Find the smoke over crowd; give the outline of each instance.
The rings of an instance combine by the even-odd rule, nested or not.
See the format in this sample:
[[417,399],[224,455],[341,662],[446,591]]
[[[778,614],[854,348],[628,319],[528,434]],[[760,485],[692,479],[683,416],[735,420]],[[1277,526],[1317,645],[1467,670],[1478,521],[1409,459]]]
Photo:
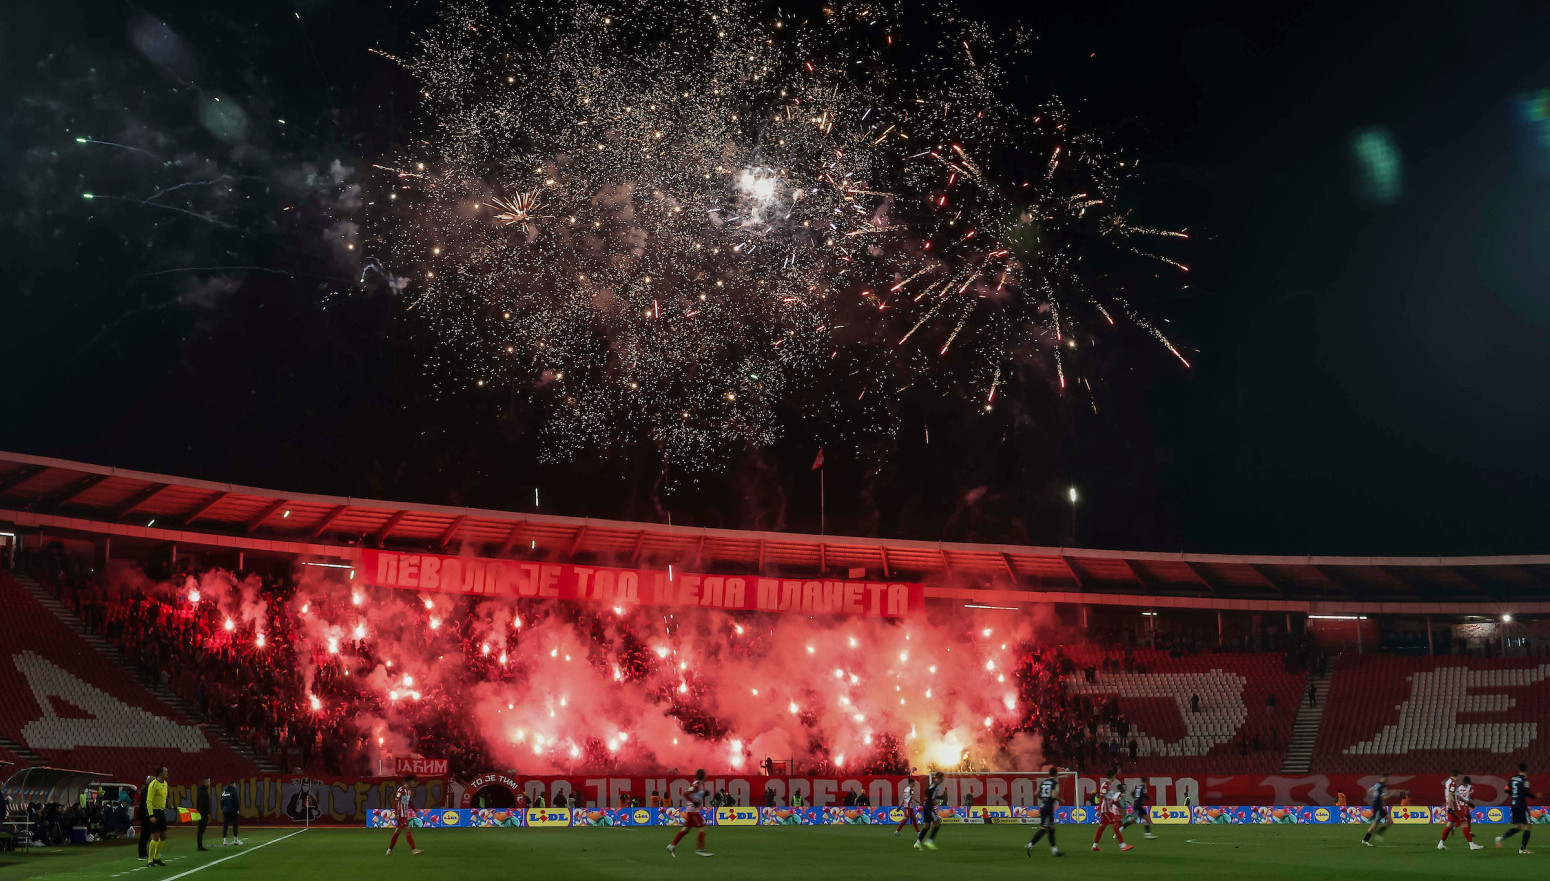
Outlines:
[[154,583],[132,568],[115,570],[104,584],[111,602],[134,602],[147,633],[165,631],[214,672],[203,687],[237,689],[228,699],[212,694],[207,703],[260,708],[261,718],[239,720],[265,730],[261,739],[276,742],[313,741],[332,764],[359,771],[375,768],[379,756],[449,757],[455,774],[507,767],[531,774],[600,770],[640,773],[699,767],[721,772],[758,773],[765,759],[793,761],[803,772],[894,773],[930,768],[1032,768],[1043,759],[1043,739],[1058,718],[1060,649],[1039,647],[1053,629],[1034,616],[940,608],[898,621],[575,604],[559,601],[471,598],[358,586],[350,570],[301,564],[294,577],[277,583],[216,569]]

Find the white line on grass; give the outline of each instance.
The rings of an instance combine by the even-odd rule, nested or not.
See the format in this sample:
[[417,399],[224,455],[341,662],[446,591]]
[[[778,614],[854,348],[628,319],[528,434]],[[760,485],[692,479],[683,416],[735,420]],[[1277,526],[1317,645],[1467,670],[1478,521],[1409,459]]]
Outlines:
[[175,881],[228,860],[234,859],[267,846],[301,834],[308,830],[304,828],[283,836],[243,850],[243,851],[218,859],[181,873],[169,877],[164,881]]

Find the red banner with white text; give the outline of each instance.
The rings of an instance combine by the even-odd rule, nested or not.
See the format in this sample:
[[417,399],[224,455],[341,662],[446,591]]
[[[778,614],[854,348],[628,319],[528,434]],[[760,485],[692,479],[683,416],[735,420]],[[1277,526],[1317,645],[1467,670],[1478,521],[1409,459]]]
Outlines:
[[705,575],[677,572],[365,550],[359,576],[367,585],[443,593],[553,599],[621,606],[636,605],[878,617],[903,617],[924,608],[924,587],[921,583]]
[[449,759],[418,758],[410,757],[396,757],[394,761],[394,771],[397,776],[412,774],[419,776],[447,776]]

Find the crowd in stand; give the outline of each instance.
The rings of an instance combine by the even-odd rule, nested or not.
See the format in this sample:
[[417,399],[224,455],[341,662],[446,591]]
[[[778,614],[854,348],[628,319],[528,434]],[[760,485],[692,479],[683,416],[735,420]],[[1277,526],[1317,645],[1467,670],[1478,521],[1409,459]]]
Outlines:
[[[256,589],[269,613],[263,622],[245,622],[245,637],[237,640],[214,603],[188,603],[186,595],[165,590],[106,587],[100,578],[72,575],[67,566],[48,570],[49,584],[92,630],[109,640],[146,681],[157,681],[190,702],[204,717],[233,731],[255,754],[273,757],[288,771],[338,775],[377,775],[380,748],[347,720],[384,711],[381,697],[362,681],[378,663],[370,641],[345,643],[336,657],[302,657],[296,619],[285,611],[297,588],[291,580],[264,580]],[[997,730],[1010,753],[1021,735],[1034,735],[1045,760],[1084,771],[1136,761],[1138,748],[1131,724],[1114,698],[1069,693],[1064,684],[1069,677],[1093,678],[1096,672],[1147,672],[1133,651],[1121,648],[1078,656],[1063,646],[1027,645],[1015,669],[1023,716]],[[470,777],[494,765],[456,690],[434,690],[418,696],[412,708],[400,702],[396,718],[406,725],[411,747],[422,754],[448,758],[451,774]],[[533,623],[553,614],[599,642],[615,639],[618,676],[627,681],[647,678],[656,659],[649,646],[629,632],[608,631],[608,621],[581,604],[548,604],[523,611]],[[463,661],[465,686],[523,675],[482,652],[474,628],[481,599],[463,599],[437,633],[426,637]],[[902,774],[911,766],[898,738],[883,734],[869,757],[840,769],[829,762],[823,743],[809,743],[809,758],[795,773]],[[690,676],[686,694],[662,705],[689,733],[718,740],[727,729],[699,700],[708,683]],[[618,760],[600,738],[584,738],[577,764],[607,772]],[[738,655],[762,658],[772,652],[768,635],[750,627],[747,636],[720,649]],[[1150,641],[1174,657],[1199,648],[1194,635],[1151,634]],[[1281,648],[1290,667],[1302,666],[1313,654],[1307,644],[1272,644],[1257,639],[1262,648]],[[1011,755],[971,755],[955,770],[972,771],[1006,763]],[[314,614],[328,615],[330,603],[350,603],[349,593],[314,601]],[[747,767],[756,767],[750,752]]]
[[[236,639],[213,603],[187,603],[185,594],[106,586],[103,580],[63,565],[43,568],[44,580],[93,632],[108,640],[143,680],[164,686],[191,703],[204,718],[234,732],[256,756],[272,756],[288,771],[335,775],[378,775],[378,746],[345,721],[365,713],[382,713],[381,697],[359,682],[379,663],[369,641],[343,643],[337,656],[302,658],[295,620],[284,611],[296,588],[289,580],[264,581],[258,591],[270,613],[256,630],[265,636],[261,643],[251,638]],[[410,708],[400,705],[411,717],[407,734],[416,752],[448,758],[451,774],[468,777],[494,766],[456,692],[428,691]],[[467,686],[519,676],[482,652],[474,626],[476,600],[466,600],[434,638],[464,661]],[[602,623],[580,606],[563,606],[527,612],[534,623],[546,615],[567,615],[578,629],[602,631]],[[646,676],[649,650],[643,643],[625,646],[620,671],[626,679]],[[722,733],[715,718],[679,710],[684,729],[705,737]],[[604,771],[618,760],[599,738],[589,738],[582,759]],[[319,599],[313,613],[327,616],[329,599]]]

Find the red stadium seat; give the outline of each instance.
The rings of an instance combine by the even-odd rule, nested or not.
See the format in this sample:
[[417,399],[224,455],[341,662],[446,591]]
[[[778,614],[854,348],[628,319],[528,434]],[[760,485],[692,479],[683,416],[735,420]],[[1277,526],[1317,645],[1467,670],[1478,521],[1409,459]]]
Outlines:
[[[1300,700],[1306,687],[1306,675],[1285,672],[1283,656],[1276,654],[1205,653],[1175,658],[1160,650],[1138,649],[1129,652],[1137,672],[1097,672],[1091,684],[1080,673],[1066,679],[1069,693],[1115,698],[1130,727],[1130,738],[1121,738],[1123,748],[1131,737],[1137,741],[1137,760],[1125,764],[1126,773],[1163,773],[1178,770],[1217,773],[1278,773],[1283,761]],[[1190,696],[1200,697],[1200,713],[1191,712]],[[1078,663],[1102,666],[1102,657],[1081,659]],[[1269,707],[1267,698],[1273,694],[1277,702],[1274,711]],[[1239,743],[1251,745],[1245,756]],[[1260,749],[1251,749],[1257,738]]]
[[113,660],[104,656],[57,618],[14,580],[0,573],[0,606],[6,610],[0,625],[0,734],[42,756],[52,765],[105,773],[131,782],[144,778],[157,765],[166,764],[173,780],[190,781],[207,775],[220,781],[260,775],[260,769],[158,699]]
[[1350,656],[1340,659],[1333,678],[1313,760],[1315,773],[1375,773],[1384,767],[1407,773],[1448,773],[1455,768],[1502,774],[1524,761],[1542,769],[1550,758],[1550,659],[1410,658],[1383,656]]

